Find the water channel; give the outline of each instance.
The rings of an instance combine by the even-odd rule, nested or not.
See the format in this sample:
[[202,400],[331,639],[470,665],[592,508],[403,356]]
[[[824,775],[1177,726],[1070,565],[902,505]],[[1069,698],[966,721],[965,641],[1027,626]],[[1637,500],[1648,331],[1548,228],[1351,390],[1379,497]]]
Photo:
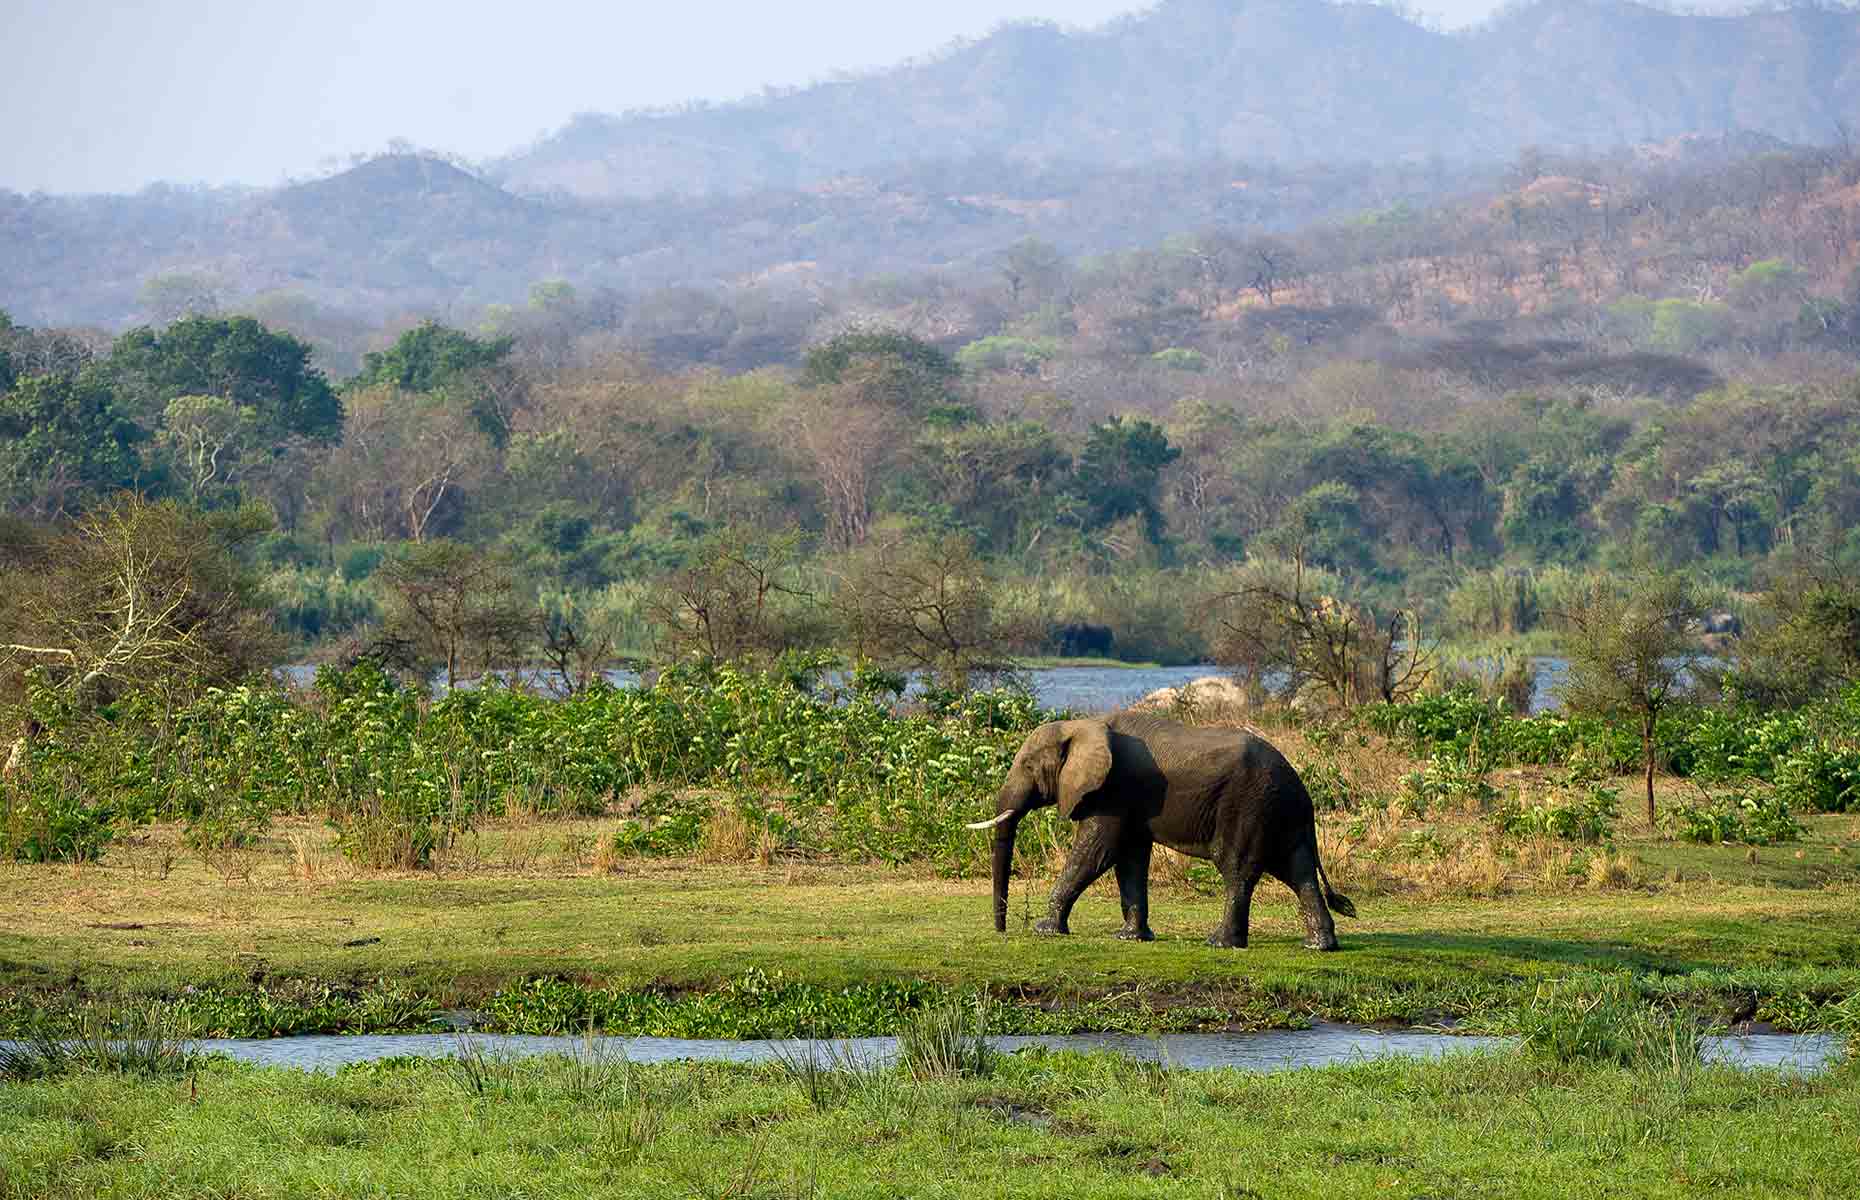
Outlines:
[[[396,1057],[439,1059],[473,1053],[497,1058],[551,1054],[618,1059],[644,1064],[685,1060],[745,1063],[803,1060],[810,1056],[827,1063],[874,1065],[889,1062],[897,1053],[896,1038],[725,1040],[428,1033],[383,1035],[326,1035],[263,1039],[204,1039],[192,1044],[200,1051],[247,1063],[328,1072],[344,1066]],[[1168,1034],[1150,1037],[1116,1034],[990,1037],[989,1044],[1006,1053],[1035,1046],[1058,1050],[1108,1052],[1189,1069],[1233,1068],[1262,1071],[1317,1067],[1391,1057],[1426,1058],[1513,1045],[1513,1039],[1323,1024],[1302,1030],[1273,1030],[1254,1033]],[[1709,1063],[1811,1072],[1828,1068],[1842,1053],[1839,1039],[1825,1034],[1756,1033],[1707,1037],[1702,1057]]]
[[[1122,708],[1161,688],[1176,688],[1203,677],[1225,675],[1224,669],[1212,664],[1166,667],[1069,666],[1031,669],[1027,672],[1034,694],[1046,707],[1067,708],[1080,713],[1100,713]],[[1556,706],[1552,688],[1568,667],[1566,661],[1556,658],[1533,658],[1534,682],[1531,710],[1540,713]],[[306,687],[314,680],[315,668],[301,664],[281,668],[281,674],[295,686]],[[639,676],[632,671],[615,670],[605,673],[609,681],[619,687],[638,686]],[[434,687],[444,690],[437,679]]]

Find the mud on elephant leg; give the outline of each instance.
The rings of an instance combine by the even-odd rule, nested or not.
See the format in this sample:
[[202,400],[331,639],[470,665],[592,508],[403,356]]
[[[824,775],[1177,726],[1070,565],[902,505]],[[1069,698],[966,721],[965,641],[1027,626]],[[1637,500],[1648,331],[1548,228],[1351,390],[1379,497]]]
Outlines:
[[1113,866],[1117,859],[1122,839],[1122,818],[1113,814],[1102,814],[1082,820],[1065,866],[1055,886],[1049,905],[1049,916],[1035,924],[1034,932],[1045,934],[1069,934],[1068,917],[1075,903],[1087,888]]
[[1293,852],[1282,880],[1296,893],[1306,931],[1304,944],[1307,948],[1326,951],[1334,950],[1338,947],[1334,924],[1319,877],[1318,858],[1314,847],[1301,847]]
[[1208,945],[1227,948],[1246,948],[1248,941],[1251,898],[1261,873],[1259,867],[1243,863],[1230,874],[1223,872],[1227,877],[1226,903],[1222,921],[1207,938]]

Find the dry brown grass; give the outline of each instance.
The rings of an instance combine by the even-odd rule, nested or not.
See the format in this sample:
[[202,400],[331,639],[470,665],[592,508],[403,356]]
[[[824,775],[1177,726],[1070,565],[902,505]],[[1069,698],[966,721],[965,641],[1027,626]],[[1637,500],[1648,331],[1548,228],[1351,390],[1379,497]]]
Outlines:
[[755,863],[766,866],[774,857],[781,843],[767,822],[752,822],[735,804],[721,803],[713,810],[704,825],[696,856],[698,861],[708,863]]

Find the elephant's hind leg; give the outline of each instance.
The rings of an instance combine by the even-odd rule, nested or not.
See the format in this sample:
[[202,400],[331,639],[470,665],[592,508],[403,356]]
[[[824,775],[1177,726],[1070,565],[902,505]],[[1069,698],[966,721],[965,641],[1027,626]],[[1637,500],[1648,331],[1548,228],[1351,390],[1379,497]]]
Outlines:
[[1251,898],[1261,873],[1260,869],[1251,863],[1241,863],[1230,873],[1225,871],[1226,899],[1222,921],[1207,938],[1208,945],[1229,948],[1245,948],[1248,943]]
[[1304,945],[1308,948],[1325,951],[1335,950],[1338,946],[1334,925],[1318,876],[1315,845],[1308,844],[1293,851],[1285,872],[1281,877],[1296,893],[1306,930]]
[[1155,941],[1147,920],[1149,874],[1153,844],[1149,837],[1131,837],[1122,842],[1115,863],[1116,874],[1125,923],[1116,936],[1124,940]]
[[1035,932],[1045,934],[1067,934],[1069,914],[1080,895],[1116,863],[1122,839],[1122,819],[1114,814],[1100,814],[1080,821],[1069,857],[1055,886],[1049,905],[1049,916],[1034,925]]

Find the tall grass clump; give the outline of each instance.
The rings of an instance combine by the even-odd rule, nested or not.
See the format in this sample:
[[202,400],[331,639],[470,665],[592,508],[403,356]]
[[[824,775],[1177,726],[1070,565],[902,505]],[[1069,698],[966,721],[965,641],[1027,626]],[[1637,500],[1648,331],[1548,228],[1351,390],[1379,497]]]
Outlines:
[[985,991],[970,997],[950,996],[929,1003],[911,1015],[899,1032],[898,1059],[901,1070],[917,1080],[988,1076],[993,1069],[996,1052],[987,1042],[993,1004]]
[[1632,980],[1622,975],[1578,977],[1541,984],[1532,1000],[1520,1013],[1519,1023],[1526,1052],[1562,1064],[1593,1062],[1644,1070],[1678,1071],[1690,1069],[1700,1061],[1705,1024],[1687,1009],[1649,1004]]
[[112,1073],[153,1077],[182,1074],[194,1066],[198,1058],[193,1032],[182,1016],[164,1005],[150,1002],[115,1004],[102,1011],[89,1012],[73,1029],[60,1031],[41,1024],[10,1044],[0,1044],[0,1081],[24,1081],[55,1078],[78,1073]]

